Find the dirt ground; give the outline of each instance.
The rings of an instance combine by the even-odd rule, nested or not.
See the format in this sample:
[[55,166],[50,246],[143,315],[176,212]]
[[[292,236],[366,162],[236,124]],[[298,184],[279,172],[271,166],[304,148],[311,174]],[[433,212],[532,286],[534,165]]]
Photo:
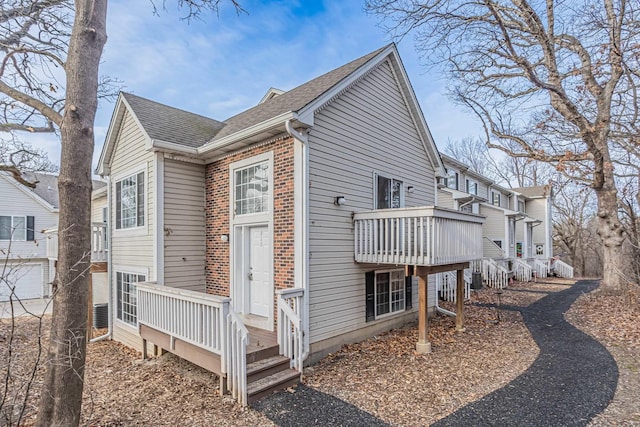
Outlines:
[[[426,425],[506,384],[528,368],[538,355],[538,350],[517,312],[507,310],[507,306],[527,305],[549,294],[566,288],[556,279],[541,283],[517,283],[501,293],[489,288],[474,292],[466,307],[466,332],[455,333],[453,318],[438,316],[430,322],[431,355],[419,355],[414,350],[418,332],[414,324],[355,344],[349,345],[323,359],[319,364],[305,369],[304,381],[306,385],[345,400],[393,425]],[[141,363],[139,354],[115,342],[103,341],[89,345],[82,424],[93,426],[183,426],[235,425],[240,426],[266,426],[274,424],[262,414],[250,408],[242,408],[229,397],[217,395],[218,381],[215,375],[171,355]],[[604,343],[615,357],[620,368],[620,379],[615,399],[606,411],[593,421],[594,426],[640,424],[637,403],[640,399],[640,382],[639,378],[640,344],[637,309],[624,310],[621,302],[628,296],[586,296],[580,298],[567,315],[569,320]],[[34,421],[42,377],[42,369],[36,370],[26,406],[21,404],[37,355],[38,320],[22,320],[18,324],[10,347],[10,321],[0,320],[0,372],[3,376],[10,366],[11,376],[8,398],[3,400],[0,423],[15,425],[21,405],[25,408],[21,424],[30,425]],[[477,304],[501,304],[506,309],[498,310]],[[45,327],[41,334],[45,341],[48,334]]]

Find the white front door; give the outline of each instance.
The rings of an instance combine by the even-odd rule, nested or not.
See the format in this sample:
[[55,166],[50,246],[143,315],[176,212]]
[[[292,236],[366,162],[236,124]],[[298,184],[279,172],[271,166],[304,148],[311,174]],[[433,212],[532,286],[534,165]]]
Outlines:
[[245,283],[245,295],[247,295],[247,306],[249,314],[265,317],[269,317],[273,290],[270,271],[271,246],[270,237],[267,226],[254,226],[249,227],[248,244],[248,271],[247,280]]

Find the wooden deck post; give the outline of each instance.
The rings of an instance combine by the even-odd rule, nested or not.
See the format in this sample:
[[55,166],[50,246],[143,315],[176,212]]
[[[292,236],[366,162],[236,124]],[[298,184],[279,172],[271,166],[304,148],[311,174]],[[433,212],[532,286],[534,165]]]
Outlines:
[[431,345],[428,339],[428,316],[427,318],[428,310],[428,275],[418,275],[419,293],[419,333],[418,342],[416,345],[416,351],[419,353],[431,353]]
[[464,269],[457,269],[456,286],[456,331],[461,332],[465,332],[464,323],[464,291],[465,287],[464,278]]

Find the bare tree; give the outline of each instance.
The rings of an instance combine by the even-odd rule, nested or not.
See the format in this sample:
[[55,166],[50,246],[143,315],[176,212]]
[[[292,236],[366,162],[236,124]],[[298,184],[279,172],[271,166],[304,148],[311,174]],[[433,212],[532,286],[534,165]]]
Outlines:
[[[94,123],[99,91],[99,64],[106,38],[107,0],[4,0],[0,5],[0,112],[3,116],[0,132],[58,132],[61,140],[61,155],[59,181],[60,211],[57,283],[66,284],[55,291],[50,344],[47,360],[47,372],[43,386],[38,425],[78,425],[81,408],[86,347],[90,237],[91,162],[94,148]],[[176,0],[177,4],[187,10],[187,18],[198,17],[203,11],[217,11],[222,0]],[[240,10],[235,0],[229,0]]]
[[614,162],[619,149],[638,150],[638,113],[637,90],[640,80],[638,63],[640,59],[640,5],[637,1],[617,0],[590,1],[476,0],[367,0],[367,9],[382,16],[389,23],[387,27],[398,38],[415,31],[417,45],[424,59],[447,70],[452,84],[451,90],[456,99],[476,113],[484,124],[487,144],[514,157],[529,158],[553,164],[558,171],[593,188],[598,202],[598,233],[602,240],[604,260],[603,287],[620,290],[628,269],[622,258],[624,235],[617,208],[617,190],[614,172]]
[[511,188],[544,185],[550,182],[556,174],[554,169],[547,164],[530,158],[506,156],[502,150],[490,149],[484,140],[477,138],[465,138],[459,141],[448,141],[444,151],[448,154],[466,164],[473,170],[492,180],[497,183]]

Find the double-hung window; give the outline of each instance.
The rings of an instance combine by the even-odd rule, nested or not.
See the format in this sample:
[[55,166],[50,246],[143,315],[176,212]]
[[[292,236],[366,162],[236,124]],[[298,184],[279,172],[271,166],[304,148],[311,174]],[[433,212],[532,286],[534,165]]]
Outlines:
[[381,271],[375,273],[375,283],[374,287],[375,293],[375,314],[376,318],[389,314],[405,310],[405,279],[404,270],[394,270],[390,271]]
[[135,283],[146,281],[146,276],[142,274],[129,273],[123,272],[116,272],[117,284],[117,318],[122,321],[133,326],[137,325],[137,311],[136,288]]
[[376,186],[375,209],[399,208],[404,206],[403,182],[399,180],[385,177],[381,175],[376,175]]
[[269,162],[266,161],[240,169],[235,170],[234,182],[235,190],[234,192],[235,196],[234,204],[235,215],[241,215],[265,213],[269,212]]
[[[33,217],[19,216],[0,216],[0,240],[7,240],[20,241],[33,240],[33,236],[28,240],[28,235],[33,233]],[[31,221],[30,228],[28,231],[28,219]]]
[[492,192],[492,201],[493,205],[498,206],[502,205],[501,204],[501,194],[497,192]]
[[145,226],[145,197],[144,172],[140,172],[116,182],[116,229],[125,229]]

